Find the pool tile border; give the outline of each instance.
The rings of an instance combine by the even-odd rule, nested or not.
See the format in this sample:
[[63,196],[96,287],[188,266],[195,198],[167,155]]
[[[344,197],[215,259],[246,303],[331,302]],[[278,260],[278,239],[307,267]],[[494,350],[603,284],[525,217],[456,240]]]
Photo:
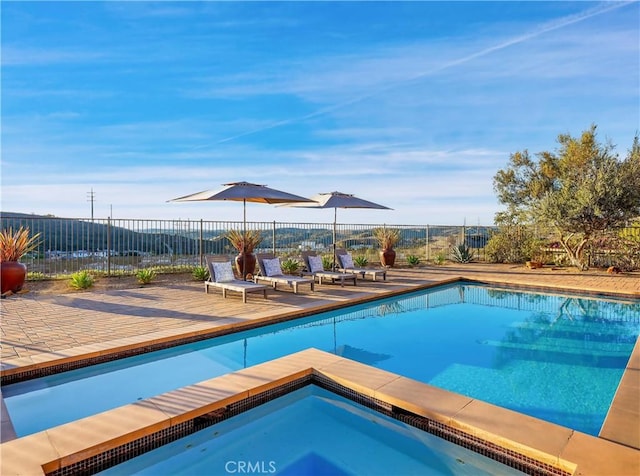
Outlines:
[[[309,382],[329,386],[332,391],[341,392],[355,400],[389,412],[396,417],[445,438],[490,456],[511,461],[517,457],[521,469],[531,474],[595,474],[637,474],[640,470],[639,452],[631,448],[577,432],[453,393],[315,349],[309,349],[203,382],[38,433],[0,444],[2,476],[33,474],[77,475],[85,471],[83,464],[110,464],[110,458],[123,458],[126,451],[138,451],[174,439],[198,426],[206,427],[237,411],[245,405],[256,405]],[[509,413],[509,425],[512,430],[508,435],[498,433],[500,421],[505,417],[505,411]],[[531,421],[536,423],[545,440],[556,441],[553,445],[542,445],[539,437],[531,433]],[[130,415],[138,415],[136,420],[125,425],[127,429],[123,432],[121,422]],[[473,406],[483,419],[475,418],[468,410]],[[400,392],[401,387],[410,391]]]

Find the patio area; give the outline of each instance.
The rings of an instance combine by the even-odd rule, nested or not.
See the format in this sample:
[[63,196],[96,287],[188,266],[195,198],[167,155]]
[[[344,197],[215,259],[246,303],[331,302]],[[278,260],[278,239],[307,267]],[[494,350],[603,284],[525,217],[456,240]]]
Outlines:
[[[260,295],[250,296],[246,305],[238,294],[232,294],[223,300],[221,293],[205,294],[203,284],[192,281],[164,286],[153,286],[101,292],[95,291],[54,294],[31,292],[10,297],[0,302],[2,317],[2,377],[4,385],[25,374],[72,368],[80,362],[95,362],[138,352],[140,348],[151,349],[166,347],[175,342],[188,342],[249,327],[296,318],[314,313],[461,279],[496,284],[619,296],[636,300],[640,299],[640,274],[608,274],[600,270],[580,273],[573,270],[548,268],[532,270],[512,265],[468,264],[431,267],[390,269],[386,281],[359,280],[358,286],[316,285],[315,292],[303,291],[299,294],[283,291],[270,291],[266,300]],[[600,437],[587,440],[588,444],[608,440],[602,450],[623,448],[632,463],[629,474],[635,473],[640,465],[640,414],[637,403],[640,392],[640,349],[637,343]],[[2,420],[2,442],[12,440],[12,430],[3,405]],[[593,470],[578,474],[599,474]],[[603,453],[597,458],[608,459]]]

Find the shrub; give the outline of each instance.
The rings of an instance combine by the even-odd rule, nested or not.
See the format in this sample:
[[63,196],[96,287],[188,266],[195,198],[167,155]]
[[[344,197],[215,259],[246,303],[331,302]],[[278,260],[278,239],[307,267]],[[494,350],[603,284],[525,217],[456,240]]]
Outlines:
[[535,237],[534,233],[529,227],[515,226],[505,226],[500,228],[497,232],[493,233],[485,248],[486,257],[488,261],[496,263],[523,263],[528,260],[540,258],[543,241]]
[[75,289],[81,290],[82,289],[87,289],[93,286],[94,282],[94,278],[89,271],[83,270],[84,271],[79,271],[71,275],[70,282],[70,286]]
[[465,244],[463,243],[456,246],[452,247],[451,252],[451,257],[453,261],[460,263],[468,263],[472,261],[475,257],[473,251]]
[[192,274],[192,276],[194,280],[199,281],[203,281],[207,280],[209,276],[209,272],[207,268],[202,266],[197,266],[193,269]]
[[359,267],[366,267],[369,263],[368,259],[364,256],[358,256],[353,259],[355,265]]
[[152,269],[142,269],[138,271],[137,270],[136,277],[137,278],[139,283],[145,285],[150,283],[155,279],[157,275],[155,271]]
[[295,274],[300,268],[301,264],[298,260],[290,258],[287,258],[287,259],[281,262],[281,267],[284,273],[289,274]]
[[599,239],[594,241],[589,249],[590,264],[595,267],[607,268],[611,266],[618,268],[622,271],[628,272],[640,269],[640,241],[634,240],[632,236],[628,235],[614,234],[609,234]]
[[323,267],[325,270],[329,270],[332,269],[333,265],[333,257],[332,255],[330,256],[323,256],[322,259]]
[[26,277],[27,281],[44,281],[49,279],[44,273],[40,272],[28,272]]
[[409,266],[417,266],[420,262],[420,260],[418,256],[414,255],[408,255],[406,258],[407,262]]
[[433,263],[436,265],[443,265],[447,261],[447,257],[445,253],[441,251],[437,253],[435,257],[433,259]]

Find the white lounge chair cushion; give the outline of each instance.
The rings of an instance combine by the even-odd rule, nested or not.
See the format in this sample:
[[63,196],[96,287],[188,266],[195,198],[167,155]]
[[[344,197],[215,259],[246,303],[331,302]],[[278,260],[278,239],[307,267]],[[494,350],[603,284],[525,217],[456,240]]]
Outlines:
[[308,258],[309,267],[311,268],[308,270],[312,273],[320,272],[324,271],[324,267],[323,264],[322,259],[320,256],[310,255]]
[[273,276],[281,275],[282,271],[280,261],[278,257],[271,259],[263,259],[263,265],[265,272],[268,277]]
[[350,268],[354,268],[354,264],[351,255],[347,254],[345,254],[339,256],[342,264],[342,267],[346,269]]
[[232,265],[230,261],[226,262],[216,262],[212,263],[213,270],[214,274],[214,281],[219,283],[233,281],[235,278],[233,271]]

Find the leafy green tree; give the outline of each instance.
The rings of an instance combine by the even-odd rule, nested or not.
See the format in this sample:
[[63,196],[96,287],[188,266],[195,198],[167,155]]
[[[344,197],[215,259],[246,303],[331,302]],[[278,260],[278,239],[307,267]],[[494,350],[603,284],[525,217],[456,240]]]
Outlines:
[[511,154],[508,166],[494,175],[494,187],[500,202],[508,208],[496,215],[496,224],[513,224],[540,223],[552,225],[558,234],[560,242],[572,264],[582,270],[588,269],[583,254],[586,245],[600,233],[622,226],[629,220],[640,215],[640,140],[636,134],[632,147],[624,160],[620,160],[613,145],[609,141],[600,144],[596,137],[596,126],[594,125],[577,139],[567,134],[559,134],[557,141],[559,145],[555,152],[539,152],[535,161],[526,151]]

